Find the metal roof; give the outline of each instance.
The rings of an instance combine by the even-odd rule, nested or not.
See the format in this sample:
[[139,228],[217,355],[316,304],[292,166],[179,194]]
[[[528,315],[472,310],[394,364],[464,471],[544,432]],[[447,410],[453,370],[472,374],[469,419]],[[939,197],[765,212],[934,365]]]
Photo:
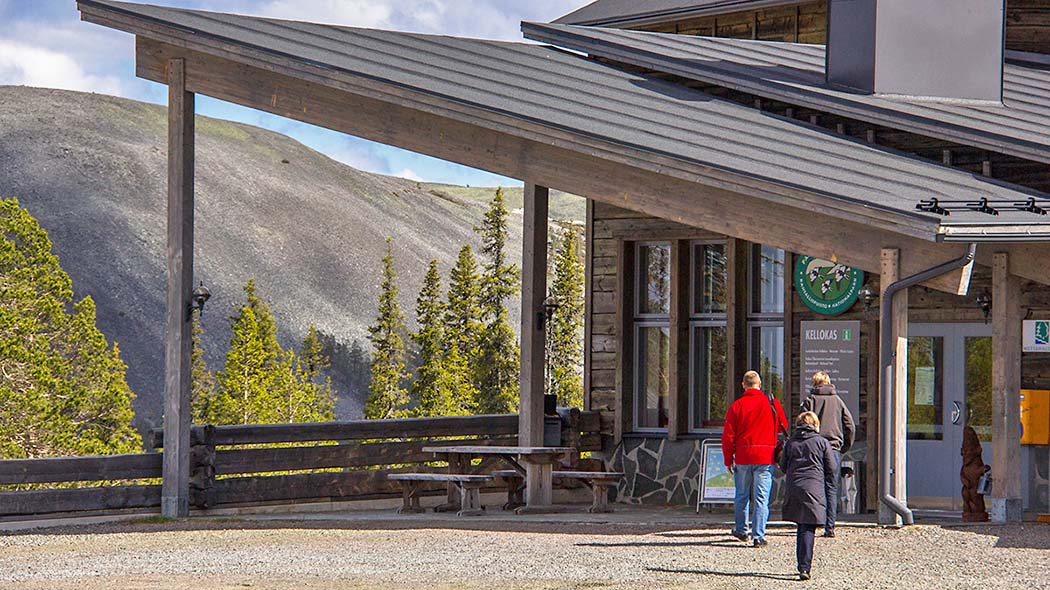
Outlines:
[[861,222],[874,223],[928,239],[944,238],[948,227],[977,226],[979,232],[1019,223],[1030,240],[1035,231],[1050,235],[1050,226],[1028,212],[1004,211],[999,217],[964,211],[945,217],[914,210],[918,201],[933,198],[1020,202],[1031,192],[836,135],[828,131],[715,98],[680,85],[636,74],[549,46],[361,29],[133,4],[108,0],[81,0],[79,5],[135,17],[138,24],[120,27],[147,36],[179,34],[181,42],[203,51],[207,41],[222,45],[225,51],[244,50],[244,55],[272,55],[292,59],[304,70],[321,67],[331,78],[349,83],[362,78],[463,109],[499,115],[500,131],[514,133],[527,124],[567,132],[581,143],[580,150],[593,155],[596,140],[606,151],[662,173],[781,202],[787,199],[797,206]]
[[803,3],[807,0],[651,0],[647,1],[629,0],[598,0],[554,21],[558,24],[604,26],[616,24],[642,24],[652,20],[678,19],[790,5]]
[[528,38],[570,48],[593,55],[742,91],[763,97],[1027,159],[1050,164],[1050,70],[1007,63],[1004,68],[1004,104],[923,100],[858,94],[829,87],[825,82],[825,46],[816,45],[675,35],[604,28],[525,23],[522,28]]

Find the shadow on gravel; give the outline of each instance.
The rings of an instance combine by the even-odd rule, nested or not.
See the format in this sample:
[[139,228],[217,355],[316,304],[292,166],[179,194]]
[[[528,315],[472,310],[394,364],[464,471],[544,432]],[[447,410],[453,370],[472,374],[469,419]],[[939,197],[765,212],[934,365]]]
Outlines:
[[958,526],[948,525],[941,525],[944,529],[997,537],[996,548],[1012,548],[1050,550],[1050,524],[1040,523],[1025,523],[1023,524],[1001,525],[962,525]]
[[797,574],[792,575],[786,574],[751,572],[723,572],[708,570],[698,570],[680,569],[658,568],[651,567],[646,570],[654,572],[677,574],[686,574],[702,576],[715,576],[745,578],[758,578],[775,580],[780,581],[798,581]]
[[655,542],[629,542],[607,543],[590,542],[588,543],[577,543],[576,547],[720,547],[746,549],[752,549],[752,547],[732,538],[723,538],[718,540],[702,541],[693,541],[689,542],[685,541]]

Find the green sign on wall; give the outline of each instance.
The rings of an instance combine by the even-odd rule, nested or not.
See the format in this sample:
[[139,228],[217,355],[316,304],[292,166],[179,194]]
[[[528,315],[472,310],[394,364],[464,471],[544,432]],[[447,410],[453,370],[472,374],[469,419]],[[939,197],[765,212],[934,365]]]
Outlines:
[[811,256],[799,256],[795,268],[795,286],[803,302],[812,310],[823,315],[833,316],[845,312],[856,302],[864,280],[863,271],[834,262],[815,258]]

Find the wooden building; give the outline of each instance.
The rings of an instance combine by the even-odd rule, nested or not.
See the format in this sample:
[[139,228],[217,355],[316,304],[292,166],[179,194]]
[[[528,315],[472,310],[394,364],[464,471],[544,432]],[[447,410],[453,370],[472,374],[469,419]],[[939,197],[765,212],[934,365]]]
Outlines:
[[[861,440],[849,457],[866,464],[867,504],[888,522],[911,519],[907,506],[955,506],[961,423],[979,428],[994,475],[993,516],[1013,521],[1042,501],[1035,465],[1050,467],[1045,447],[1021,447],[1019,432],[1019,389],[1050,387],[1050,363],[1036,353],[1022,355],[1022,319],[1050,319],[1050,221],[1050,77],[1046,55],[1038,54],[1041,24],[1009,33],[1024,1],[954,20],[894,13],[877,17],[919,23],[929,33],[892,39],[866,19],[836,19],[837,6],[769,0],[658,0],[639,17],[632,1],[602,0],[552,24],[524,23],[525,36],[545,44],[506,43],[310,24],[100,0],[79,0],[82,19],[136,35],[136,73],[169,86],[169,250],[164,513],[185,513],[188,482],[189,299],[193,283],[193,96],[199,93],[525,181],[521,346],[521,443],[542,442],[543,332],[537,319],[546,291],[547,186],[588,198],[588,249],[585,387],[587,408],[602,411],[605,458],[629,476],[618,491],[619,500],[681,504],[695,502],[699,444],[720,434],[720,421],[743,372],[753,366],[788,407],[799,402],[808,367],[804,350],[829,332],[827,307],[839,307],[837,334],[850,336],[856,376],[837,373],[860,422]],[[792,32],[788,43],[762,42],[773,10]],[[682,26],[685,17],[712,20],[713,30]],[[1030,44],[1005,51],[1002,30]],[[625,28],[660,27],[689,35],[661,34]],[[875,294],[867,304],[855,300],[865,284]],[[870,51],[857,49],[853,37],[868,41]],[[993,6],[993,0],[952,0]],[[856,25],[856,35],[834,35]]]

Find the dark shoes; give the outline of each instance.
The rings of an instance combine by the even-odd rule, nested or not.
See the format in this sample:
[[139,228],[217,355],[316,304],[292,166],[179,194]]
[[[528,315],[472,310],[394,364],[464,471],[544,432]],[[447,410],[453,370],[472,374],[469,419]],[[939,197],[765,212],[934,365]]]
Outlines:
[[834,529],[825,529],[825,530],[822,536],[826,538],[832,538],[836,537]]
[[811,576],[809,572],[800,572],[799,575],[799,580],[802,581],[807,581],[811,579]]
[[753,543],[753,547],[758,548],[760,548],[768,546],[768,541],[764,538],[760,538],[762,539],[754,539]]
[[731,534],[733,537],[742,542],[747,543],[750,539],[750,534],[734,531],[732,531]]

